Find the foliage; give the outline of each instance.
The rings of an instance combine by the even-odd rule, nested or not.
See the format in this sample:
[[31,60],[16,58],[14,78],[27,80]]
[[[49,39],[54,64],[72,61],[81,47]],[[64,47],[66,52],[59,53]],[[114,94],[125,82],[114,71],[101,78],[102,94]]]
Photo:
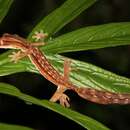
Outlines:
[[[96,0],[81,0],[83,1],[75,0],[66,0],[65,3],[51,13],[40,21],[34,28],[30,33],[27,40],[33,41],[31,37],[37,31],[43,30],[45,32],[49,34],[49,38],[45,40],[48,44],[40,48],[46,55],[49,60],[54,66],[58,70],[63,74],[63,65],[64,57],[58,54],[58,53],[78,51],[83,50],[96,49],[100,48],[117,46],[122,45],[128,45],[130,42],[130,22],[118,23],[111,23],[103,25],[86,27],[77,30],[57,37],[55,37],[55,33],[57,32],[76,17],[82,12],[96,2]],[[120,76],[88,63],[83,62],[72,59],[72,67],[77,69],[76,71],[72,71],[70,75],[70,80],[75,84],[80,87],[88,86],[97,89],[101,90],[106,90],[112,92],[119,92],[130,93],[130,80],[124,77]],[[13,96],[30,103],[38,105],[42,107],[45,107],[62,115],[76,122],[81,125],[85,128],[89,130],[106,130],[110,129],[100,123],[91,118],[69,109],[63,107],[59,105],[54,103],[50,103],[49,101],[41,100],[36,98],[20,92],[17,88],[8,84],[0,83],[0,93],[7,94]],[[8,55],[13,51],[8,51],[0,56],[0,76],[10,75],[11,74],[21,72],[31,72],[40,73],[36,69],[27,58],[20,61],[16,64],[12,63],[8,57]],[[6,0],[0,0],[0,21],[2,21],[8,11],[8,10],[11,5],[12,1]],[[12,126],[9,130],[13,129]]]

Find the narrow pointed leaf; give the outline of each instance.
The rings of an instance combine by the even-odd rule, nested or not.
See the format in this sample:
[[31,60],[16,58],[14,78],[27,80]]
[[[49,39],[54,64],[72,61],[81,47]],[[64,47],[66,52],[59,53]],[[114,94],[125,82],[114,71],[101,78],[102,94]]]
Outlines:
[[[71,67],[73,68],[73,71],[70,72],[70,79],[73,84],[74,84],[78,87],[89,87],[101,90],[102,91],[106,90],[111,92],[130,93],[130,79],[126,78],[122,76],[119,76],[115,74],[100,68],[89,63],[87,63],[71,59],[72,61]],[[1,57],[0,60],[0,66],[1,70],[0,72],[0,76],[7,75],[14,73],[26,71],[26,72],[30,72],[39,73],[32,63],[28,60],[24,59],[19,61],[17,64],[12,63],[6,59],[4,58],[3,61]],[[54,55],[46,54],[47,58],[54,67],[62,74],[63,74],[63,66],[64,60],[67,58],[58,55]],[[7,62],[4,62],[5,61]],[[1,64],[2,63],[4,64]],[[14,69],[15,68],[17,69]]]
[[51,102],[45,100],[41,100],[34,97],[28,95],[21,92],[16,88],[13,86],[8,84],[0,83],[0,93],[5,94],[6,94],[17,97],[18,98],[25,101],[26,102],[33,104],[35,104],[39,106],[47,108],[64,116],[74,121],[79,124],[85,128],[89,130],[111,130],[100,123],[95,120],[91,118],[74,111],[67,108],[62,107],[62,106],[55,103],[51,103]]
[[72,20],[76,17],[82,12],[96,2],[98,0],[66,0],[62,5],[47,16],[41,20],[32,31],[29,36],[29,39],[31,39],[31,36],[35,33],[33,32],[38,31],[42,30],[50,35],[54,34],[55,33],[63,27]]
[[[102,91],[106,90],[107,91],[121,93],[130,93],[130,79],[126,78],[122,76],[119,76],[111,72],[105,70],[99,67],[93,65],[89,63],[83,62],[76,60],[72,60],[71,58],[71,67],[73,71],[70,72],[70,81],[78,87],[88,87],[97,89]],[[67,58],[57,55],[48,55],[47,57],[49,60],[58,71],[63,74],[63,66],[64,60]],[[26,62],[28,67],[27,70],[28,71],[39,73],[35,68],[34,66],[29,63],[31,62]],[[25,61],[24,62],[25,64]]]
[[7,124],[3,123],[0,123],[0,130],[35,130],[27,127],[17,125]]
[[121,23],[112,23],[103,25],[93,26],[82,28],[77,30],[63,35],[49,41],[47,42],[51,44],[48,44],[42,48],[45,51],[49,53],[59,53],[76,51],[85,50],[95,49],[108,47],[112,47],[124,45],[130,45],[130,22],[123,22]]
[[1,23],[3,19],[6,15],[10,7],[13,2],[13,0],[0,0],[0,23]]

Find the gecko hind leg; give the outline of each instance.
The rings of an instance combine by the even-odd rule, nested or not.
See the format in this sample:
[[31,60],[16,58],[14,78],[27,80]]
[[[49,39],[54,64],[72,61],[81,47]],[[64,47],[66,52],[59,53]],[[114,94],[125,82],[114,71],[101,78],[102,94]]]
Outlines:
[[[62,85],[58,85],[58,87],[56,91],[52,97],[51,97],[50,101],[54,102],[59,101],[62,106],[66,107],[70,107],[69,100],[70,100],[68,96],[65,94],[64,93],[67,89],[67,87]],[[71,61],[67,59],[65,59],[64,64],[64,80],[67,81],[69,80],[69,73],[71,69],[70,68]]]

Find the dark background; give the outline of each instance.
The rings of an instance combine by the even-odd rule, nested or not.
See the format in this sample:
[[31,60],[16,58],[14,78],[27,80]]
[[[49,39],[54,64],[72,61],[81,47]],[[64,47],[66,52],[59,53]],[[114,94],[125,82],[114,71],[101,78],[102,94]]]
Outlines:
[[[28,126],[34,128],[37,130],[66,129],[71,129],[84,130],[84,128],[78,125],[74,122],[62,116],[47,109],[42,108],[34,105],[30,105],[16,98],[6,95],[0,94],[0,122],[16,124]],[[6,32],[11,33],[19,34],[20,36],[27,37],[28,34],[32,29],[40,20],[44,16],[45,16],[56,8],[60,6],[65,0],[39,0],[35,1],[31,0],[15,0],[8,14],[0,26],[0,33],[2,34]],[[55,35],[60,35],[79,28],[84,26],[97,25],[106,23],[117,22],[124,22],[130,20],[130,0],[99,0],[98,2],[88,9],[66,26],[59,32]],[[103,123],[110,128],[114,130],[130,130],[130,105],[121,106],[119,105],[101,105],[89,102],[82,99],[78,97],[75,93],[71,92],[67,92],[71,99],[71,108],[77,111],[93,118]],[[76,52],[64,54],[70,57],[84,61],[89,62],[106,69],[116,73],[130,78],[130,46],[121,46],[123,47],[110,48],[94,50],[90,51]],[[16,86],[23,92],[41,99],[49,99],[54,92],[56,87],[40,75],[35,74],[31,73],[19,73],[8,76],[0,77],[0,81],[8,83]],[[3,51],[1,49],[1,54]]]

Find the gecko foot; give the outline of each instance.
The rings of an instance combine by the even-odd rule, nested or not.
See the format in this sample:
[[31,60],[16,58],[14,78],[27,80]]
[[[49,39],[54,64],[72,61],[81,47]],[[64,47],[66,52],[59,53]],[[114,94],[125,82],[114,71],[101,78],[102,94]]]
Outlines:
[[67,95],[63,93],[59,99],[60,104],[65,107],[70,107],[70,105],[69,100],[70,100],[68,96]]
[[40,32],[35,32],[35,34],[31,37],[34,39],[36,40],[34,41],[44,40],[48,35],[48,34],[43,32],[43,30],[38,31]]
[[28,55],[29,51],[28,53],[24,53],[20,51],[16,52],[12,52],[12,54],[7,57],[9,57],[11,62],[17,63],[19,60]]
[[21,60],[21,52],[19,51],[17,52],[12,52],[12,54],[8,56],[10,58],[10,62],[11,60],[12,62],[17,63],[20,58]]
[[51,102],[55,102],[59,101],[62,106],[66,107],[70,107],[69,101],[69,97],[65,94],[63,93],[66,91],[66,87],[64,86],[59,85],[56,91],[53,95],[50,100]]

